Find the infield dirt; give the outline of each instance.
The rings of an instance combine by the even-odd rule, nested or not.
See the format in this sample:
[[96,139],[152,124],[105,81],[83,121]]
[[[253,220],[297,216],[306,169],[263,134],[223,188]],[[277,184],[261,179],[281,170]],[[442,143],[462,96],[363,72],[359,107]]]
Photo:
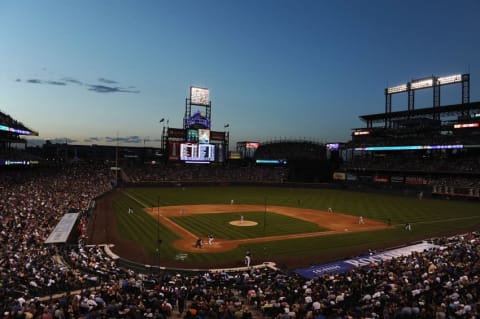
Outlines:
[[[216,237],[212,245],[208,245],[206,238],[201,249],[202,253],[224,252],[234,249],[240,244],[278,241],[299,238],[326,236],[348,232],[360,232],[384,229],[390,227],[384,223],[374,220],[364,218],[364,223],[360,225],[358,217],[337,212],[329,212],[303,208],[280,206],[269,206],[268,210],[273,212],[308,221],[327,229],[326,231],[310,233],[301,233],[295,234],[233,240]],[[175,223],[170,217],[182,215],[208,214],[254,211],[261,211],[266,208],[261,205],[190,205],[151,207],[145,209],[152,217],[179,235],[180,239],[173,244],[178,250],[188,252],[200,252],[194,245],[198,235],[191,232]],[[137,244],[122,239],[114,222],[114,215],[110,193],[97,202],[97,211],[101,211],[101,214],[97,214],[89,231],[89,244],[103,244],[107,243],[114,244],[113,251],[121,257],[145,264],[155,264],[154,258],[150,256]],[[245,220],[241,226],[240,220],[231,221],[241,227],[251,221]]]
[[[213,245],[202,245],[203,252],[218,252],[227,251],[235,248],[240,244],[246,243],[267,242],[297,238],[325,236],[347,231],[352,232],[369,231],[387,228],[386,224],[373,220],[365,219],[363,224],[358,224],[358,217],[339,213],[326,212],[310,209],[279,206],[269,206],[267,210],[280,214],[286,215],[294,218],[301,219],[314,223],[329,230],[320,232],[295,234],[233,240],[216,238]],[[179,235],[182,239],[175,242],[175,247],[180,250],[192,252],[198,252],[198,248],[194,248],[194,243],[199,236],[190,232],[172,221],[169,217],[178,216],[180,211],[184,215],[204,214],[208,212],[209,214],[254,211],[262,211],[265,207],[261,205],[189,205],[187,206],[182,206],[154,207],[145,209],[151,216]],[[242,221],[231,221],[241,227],[252,222],[247,220]]]

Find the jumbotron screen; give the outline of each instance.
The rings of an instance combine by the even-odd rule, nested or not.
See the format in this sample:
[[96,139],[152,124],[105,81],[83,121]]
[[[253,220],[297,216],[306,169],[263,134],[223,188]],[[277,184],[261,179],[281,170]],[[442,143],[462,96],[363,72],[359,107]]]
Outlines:
[[190,87],[190,96],[191,104],[200,105],[208,105],[209,103],[209,89],[205,88],[195,87],[191,86],[193,87]]
[[202,144],[209,144],[210,142],[210,130],[206,129],[198,129],[198,142]]
[[198,142],[199,135],[198,134],[198,130],[196,129],[187,129],[186,137],[186,141],[189,142]]
[[213,162],[215,159],[215,146],[212,144],[185,143],[184,143],[180,143],[180,160],[188,162],[199,162],[204,163]]
[[210,142],[210,130],[208,129],[187,129],[186,138],[186,142],[195,143],[205,144],[209,144]]

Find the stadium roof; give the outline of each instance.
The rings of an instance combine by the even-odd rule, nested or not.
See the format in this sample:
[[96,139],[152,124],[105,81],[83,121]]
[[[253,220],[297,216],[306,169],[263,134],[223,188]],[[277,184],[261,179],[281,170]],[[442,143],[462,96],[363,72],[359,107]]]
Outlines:
[[38,132],[32,130],[28,128],[22,123],[21,122],[14,119],[9,115],[2,112],[0,112],[0,131],[8,132],[19,135],[28,135],[39,136]]

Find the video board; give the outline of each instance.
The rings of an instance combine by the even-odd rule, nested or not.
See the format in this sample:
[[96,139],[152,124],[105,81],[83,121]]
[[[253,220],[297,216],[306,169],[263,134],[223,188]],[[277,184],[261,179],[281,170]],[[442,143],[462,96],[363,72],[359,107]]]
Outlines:
[[195,87],[192,86],[190,89],[190,98],[191,104],[198,105],[209,105],[209,89],[205,88]]
[[186,132],[186,142],[195,143],[205,144],[209,144],[210,142],[210,130],[208,129],[187,129]]
[[210,142],[210,130],[206,129],[198,129],[198,142],[202,144],[209,144]]
[[212,144],[188,143],[180,143],[180,160],[188,162],[192,162],[207,163],[215,161],[215,146]]
[[198,142],[199,136],[198,130],[196,129],[187,129],[186,134],[186,141],[189,142],[195,143]]

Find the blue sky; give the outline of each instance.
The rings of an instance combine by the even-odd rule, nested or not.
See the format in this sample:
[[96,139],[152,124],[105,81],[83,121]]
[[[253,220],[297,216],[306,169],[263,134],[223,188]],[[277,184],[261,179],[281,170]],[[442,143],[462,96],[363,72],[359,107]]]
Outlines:
[[[291,0],[131,1],[126,0],[38,1],[2,0],[0,4],[0,110],[40,133],[39,138],[90,144],[106,144],[118,135],[125,145],[158,146],[161,133],[161,118],[169,119],[169,127],[181,127],[189,86],[209,87],[212,104],[212,129],[222,131],[226,123],[230,124],[231,147],[239,140],[265,141],[280,138],[305,139],[323,142],[345,142],[350,139],[351,129],[364,126],[358,115],[384,112],[384,88],[431,75],[443,76],[461,73],[471,73],[471,101],[480,101],[480,39],[478,21],[480,2],[475,0],[445,1],[340,0],[336,1]],[[460,103],[460,85],[442,87],[442,105]],[[416,108],[431,106],[432,90],[417,91]],[[407,100],[405,93],[393,97],[393,110],[406,110]]]

